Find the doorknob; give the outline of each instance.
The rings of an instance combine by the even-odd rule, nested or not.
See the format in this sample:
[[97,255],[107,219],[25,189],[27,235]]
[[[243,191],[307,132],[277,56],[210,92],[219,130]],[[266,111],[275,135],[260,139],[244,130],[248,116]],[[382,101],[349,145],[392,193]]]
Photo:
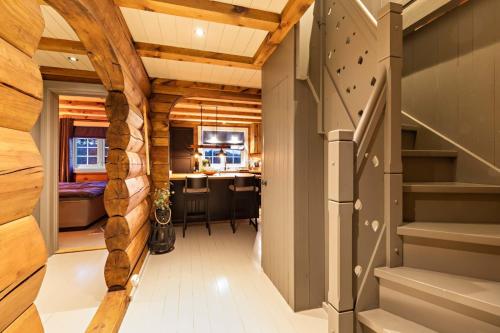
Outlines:
[[262,180],[261,183],[262,186],[267,186],[268,184],[267,180]]

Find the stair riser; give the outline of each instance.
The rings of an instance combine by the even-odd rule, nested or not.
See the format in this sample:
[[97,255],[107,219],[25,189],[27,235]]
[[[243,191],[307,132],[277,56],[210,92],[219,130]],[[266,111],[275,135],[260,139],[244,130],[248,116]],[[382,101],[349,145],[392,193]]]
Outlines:
[[429,239],[404,236],[403,261],[405,266],[410,267],[471,277],[496,281],[500,281],[500,247],[455,242],[433,239]]
[[402,149],[415,149],[416,137],[417,132],[413,131],[409,131],[403,130],[401,139],[402,141]]
[[406,182],[451,182],[455,181],[455,158],[439,157],[402,157],[403,165],[403,181]]
[[478,220],[486,223],[493,222],[498,222],[500,219],[500,194],[464,194],[442,193],[411,193],[405,192],[403,195],[403,217],[404,221],[408,221],[459,222],[477,222]]
[[424,326],[442,333],[470,333],[474,332],[489,333],[498,333],[500,329],[500,318],[480,312],[471,309],[445,300],[432,295],[419,292],[412,289],[382,280],[380,286],[380,307],[385,310],[407,319],[415,321]]

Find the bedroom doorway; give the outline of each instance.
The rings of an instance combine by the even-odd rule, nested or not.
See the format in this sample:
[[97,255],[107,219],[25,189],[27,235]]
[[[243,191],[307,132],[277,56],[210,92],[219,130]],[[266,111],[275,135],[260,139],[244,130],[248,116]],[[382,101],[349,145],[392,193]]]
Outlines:
[[98,97],[67,95],[58,95],[59,121],[59,175],[58,190],[59,198],[58,249],[55,253],[64,253],[88,251],[105,249],[104,228],[107,221],[107,216],[104,207],[104,191],[108,180],[105,165],[108,153],[108,146],[106,142],[106,135],[109,124],[105,112],[105,97]]
[[35,141],[37,141],[44,161],[45,173],[44,185],[37,213],[39,216],[40,226],[50,254],[63,253],[105,249],[104,235],[103,231],[106,220],[106,214],[104,209],[103,196],[107,178],[105,163],[107,151],[106,134],[108,123],[104,108],[107,92],[102,85],[83,83],[44,81],[44,107],[38,124],[34,132]]

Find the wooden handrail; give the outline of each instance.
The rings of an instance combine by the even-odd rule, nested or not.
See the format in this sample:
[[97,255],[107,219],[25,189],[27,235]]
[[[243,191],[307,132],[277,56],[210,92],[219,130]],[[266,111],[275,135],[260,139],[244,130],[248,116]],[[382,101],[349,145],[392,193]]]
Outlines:
[[377,109],[377,105],[380,105],[379,101],[380,101],[382,96],[385,89],[387,78],[387,74],[386,70],[384,66],[380,66],[373,92],[371,94],[365,107],[361,118],[355,131],[354,135],[353,140],[357,145],[359,152],[363,142],[367,142],[372,138],[367,138],[366,134],[370,132],[368,127],[371,123],[375,127],[378,123],[371,120],[376,113]]
[[377,20],[374,16],[368,9],[364,3],[360,0],[356,0],[355,2],[365,14],[367,18],[368,18],[375,28],[376,28],[378,24]]

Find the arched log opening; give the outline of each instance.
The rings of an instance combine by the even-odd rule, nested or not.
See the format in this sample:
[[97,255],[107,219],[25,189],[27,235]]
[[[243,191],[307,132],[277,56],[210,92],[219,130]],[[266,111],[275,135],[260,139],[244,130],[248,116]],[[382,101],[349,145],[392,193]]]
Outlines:
[[[148,119],[144,118],[149,108],[147,101],[150,93],[149,79],[133,47],[130,36],[118,8],[112,0],[46,0],[46,2],[59,12],[74,30],[87,51],[88,56],[108,94],[105,107],[107,116],[110,123],[107,138],[110,151],[106,165],[109,181],[104,194],[104,200],[106,211],[113,222],[107,225],[105,233],[106,242],[109,253],[105,266],[105,281],[110,290],[125,290],[133,273],[141,265],[147,251],[147,242],[149,231],[148,214],[143,213],[151,207],[149,198],[150,182],[147,173],[146,143],[148,134],[145,129]],[[118,246],[112,239],[120,239]]]

